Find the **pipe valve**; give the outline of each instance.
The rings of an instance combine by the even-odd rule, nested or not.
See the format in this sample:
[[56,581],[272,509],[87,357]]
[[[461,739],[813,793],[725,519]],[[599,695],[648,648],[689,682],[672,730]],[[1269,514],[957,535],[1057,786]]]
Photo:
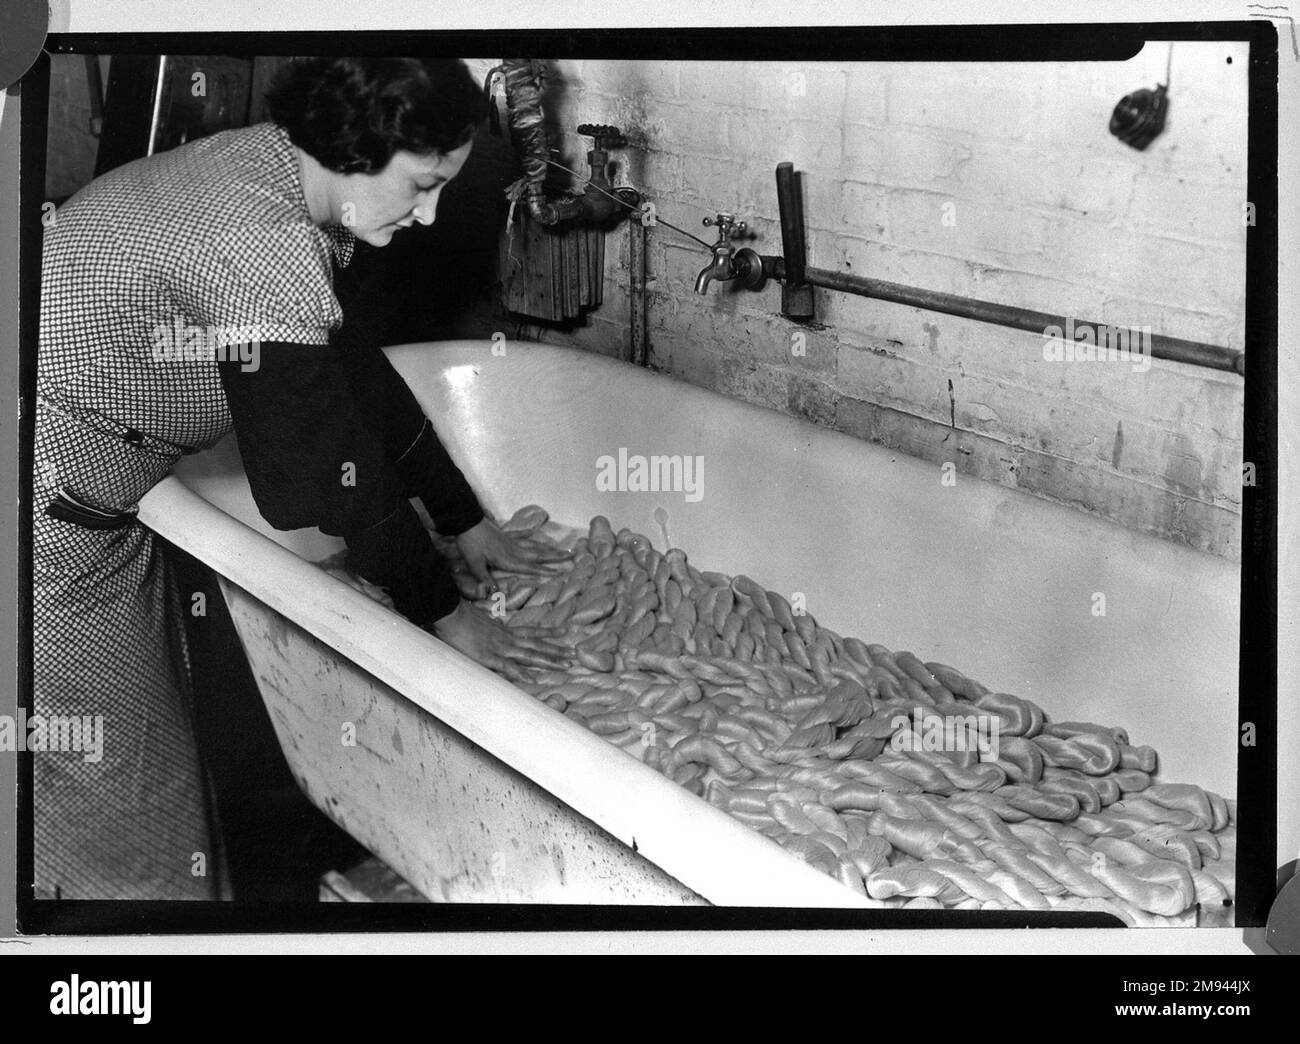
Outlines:
[[707,227],[718,227],[719,237],[716,246],[729,242],[732,236],[744,232],[747,226],[743,221],[737,222],[734,214],[726,213],[720,213],[714,218],[705,217],[702,224]]

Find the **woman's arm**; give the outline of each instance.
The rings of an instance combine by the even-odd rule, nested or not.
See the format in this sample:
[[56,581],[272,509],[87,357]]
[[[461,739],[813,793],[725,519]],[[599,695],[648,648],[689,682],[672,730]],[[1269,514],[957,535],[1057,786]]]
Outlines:
[[382,349],[342,336],[333,346],[362,416],[383,443],[409,496],[419,497],[441,535],[454,537],[478,524],[485,516],[474,492],[442,444],[404,379],[397,373]]
[[[267,522],[280,529],[314,526],[345,539],[353,567],[369,581],[387,589],[398,611],[485,665],[517,678],[519,664],[567,666],[568,650],[549,641],[550,633],[532,629],[510,629],[462,600],[447,563],[437,551],[408,500],[405,483],[387,457],[386,448],[361,415],[348,382],[332,353],[322,346],[278,342],[261,344],[258,369],[245,371],[239,361],[218,363],[254,499]],[[494,527],[485,518],[468,533]]]
[[384,307],[387,276],[384,252],[358,242],[350,265],[334,268],[333,284],[343,315],[342,325],[330,334],[330,347],[347,379],[363,419],[379,437],[406,487],[408,496],[419,497],[441,535],[454,537],[478,524],[484,516],[474,492],[441,443],[405,380],[397,373],[380,346],[389,343],[393,334],[390,309]]
[[246,371],[238,361],[218,363],[253,496],[264,518],[278,530],[314,526],[346,540],[355,568],[372,582],[388,589],[398,610],[423,627],[454,611],[460,596],[446,562],[436,550],[407,499],[404,481],[390,462],[384,446],[363,419],[349,387],[326,347],[277,342],[260,345],[258,369]]
[[332,335],[330,347],[347,377],[362,416],[385,446],[408,495],[420,498],[440,535],[456,537],[459,548],[479,585],[478,596],[486,596],[491,585],[488,564],[517,571],[542,571],[550,563],[568,558],[567,554],[538,547],[500,530],[484,513],[471,487],[444,447],[410,389],[379,346],[379,333],[372,321],[373,307],[366,307],[344,273],[336,273],[341,299],[353,303],[341,328]]

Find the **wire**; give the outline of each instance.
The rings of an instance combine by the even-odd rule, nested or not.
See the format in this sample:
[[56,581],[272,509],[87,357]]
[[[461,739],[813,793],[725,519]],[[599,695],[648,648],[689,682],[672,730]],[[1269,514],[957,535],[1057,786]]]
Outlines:
[[[603,195],[608,197],[632,212],[637,213],[642,212],[637,208],[632,206],[622,199],[606,191],[594,183],[590,179],[556,161],[548,159],[548,164],[573,175]],[[654,223],[663,225],[697,242],[707,250],[712,250],[712,245],[699,237],[670,223],[656,213],[654,219]]]
[[1173,43],[1170,41],[1167,59],[1167,64],[1165,82],[1166,91],[1169,87],[1172,62],[1172,57]]

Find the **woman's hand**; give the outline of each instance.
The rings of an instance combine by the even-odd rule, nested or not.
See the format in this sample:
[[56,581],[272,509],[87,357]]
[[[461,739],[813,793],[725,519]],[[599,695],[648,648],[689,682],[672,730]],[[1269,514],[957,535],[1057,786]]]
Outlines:
[[572,665],[572,653],[567,647],[555,640],[559,633],[556,629],[536,627],[509,628],[486,612],[463,600],[454,612],[434,622],[434,632],[438,637],[474,660],[514,681],[527,681],[528,676],[522,667],[566,669]]
[[487,517],[455,538],[457,546],[479,587],[472,597],[479,599],[486,597],[497,588],[489,570],[491,566],[510,572],[529,574],[544,574],[556,563],[565,561],[572,557],[571,553],[535,539],[531,534],[506,532],[501,529]]

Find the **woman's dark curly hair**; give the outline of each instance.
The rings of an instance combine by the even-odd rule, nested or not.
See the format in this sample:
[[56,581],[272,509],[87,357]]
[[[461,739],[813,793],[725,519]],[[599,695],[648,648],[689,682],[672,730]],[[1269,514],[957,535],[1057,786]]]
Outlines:
[[342,174],[379,173],[398,150],[421,154],[450,152],[469,141],[487,111],[483,93],[463,62],[453,59],[370,58],[313,58],[291,62],[280,74],[266,96],[269,117],[288,131],[291,141],[329,169]]

